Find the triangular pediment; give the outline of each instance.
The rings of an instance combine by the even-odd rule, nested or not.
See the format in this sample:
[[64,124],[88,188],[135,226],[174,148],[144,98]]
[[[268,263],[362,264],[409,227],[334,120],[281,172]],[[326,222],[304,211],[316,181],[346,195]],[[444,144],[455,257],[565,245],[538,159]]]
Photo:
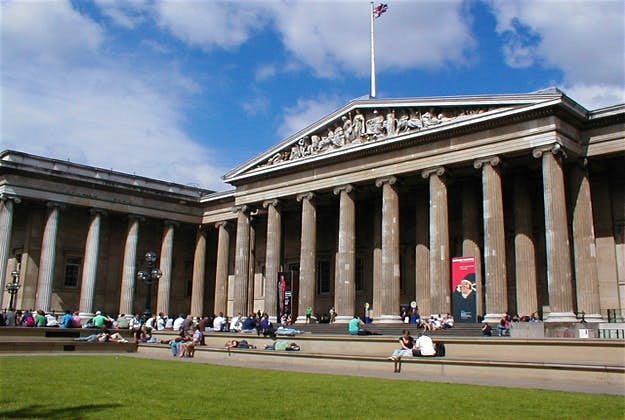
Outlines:
[[355,150],[373,147],[438,130],[444,130],[528,108],[540,104],[544,105],[562,99],[563,94],[554,88],[546,91],[528,94],[398,99],[357,99],[299,132],[267,151],[226,174],[223,180],[230,182],[269,172],[277,171],[310,162],[328,158]]

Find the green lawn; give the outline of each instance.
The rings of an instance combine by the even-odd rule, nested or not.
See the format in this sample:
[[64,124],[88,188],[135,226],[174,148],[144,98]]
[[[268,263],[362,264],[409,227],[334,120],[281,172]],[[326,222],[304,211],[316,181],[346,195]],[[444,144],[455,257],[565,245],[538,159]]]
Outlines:
[[528,418],[623,419],[625,415],[625,397],[549,391],[405,381],[238,368],[196,363],[184,363],[178,360],[152,360],[121,356],[47,356],[41,357],[0,357],[0,418],[88,419],[93,418],[144,419],[359,419],[416,419],[450,418],[511,419]]

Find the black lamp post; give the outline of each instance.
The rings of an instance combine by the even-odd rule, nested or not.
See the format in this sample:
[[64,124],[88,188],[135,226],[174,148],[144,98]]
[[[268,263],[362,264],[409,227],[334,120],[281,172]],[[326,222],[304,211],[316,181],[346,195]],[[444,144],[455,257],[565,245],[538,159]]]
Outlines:
[[12,311],[14,310],[14,302],[15,296],[18,291],[20,287],[19,279],[20,275],[19,271],[13,270],[11,274],[13,278],[12,282],[7,284],[6,288],[10,296],[9,310]]
[[152,285],[158,281],[162,275],[161,270],[156,265],[157,253],[150,251],[145,254],[145,261],[146,269],[137,272],[137,279],[143,281],[147,286],[146,302],[144,316],[145,321],[151,317],[151,303]]

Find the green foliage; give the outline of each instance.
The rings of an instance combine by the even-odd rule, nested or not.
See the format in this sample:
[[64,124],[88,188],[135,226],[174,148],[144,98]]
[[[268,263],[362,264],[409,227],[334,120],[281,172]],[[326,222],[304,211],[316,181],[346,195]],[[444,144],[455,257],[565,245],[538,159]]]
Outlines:
[[0,357],[0,418],[88,419],[92,418],[177,419],[205,418],[209,419],[304,419],[337,418],[345,419],[446,418],[514,419],[525,418],[579,418],[622,419],[625,413],[625,399],[619,396],[595,395],[551,391],[505,388],[289,372],[229,367],[198,363],[185,363],[178,360],[154,360],[120,356],[52,356],[48,357]]

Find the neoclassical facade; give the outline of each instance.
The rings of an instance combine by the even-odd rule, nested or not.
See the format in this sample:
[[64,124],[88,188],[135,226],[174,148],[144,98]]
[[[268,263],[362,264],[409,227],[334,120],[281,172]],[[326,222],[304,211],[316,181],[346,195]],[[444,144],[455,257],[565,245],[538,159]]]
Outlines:
[[[0,279],[2,291],[17,270],[21,286],[16,298],[17,308],[53,311],[77,309],[86,316],[99,309],[112,314],[142,312],[148,288],[135,278],[147,251],[156,251],[163,275],[153,290],[154,311],[176,314],[247,313],[260,309],[276,316],[279,297],[278,274],[287,272],[292,278],[292,311],[301,321],[308,306],[321,315],[334,306],[339,323],[368,308],[376,322],[399,322],[400,307],[416,302],[422,314],[453,312],[451,268],[453,257],[471,257],[475,264],[476,311],[494,322],[505,312],[528,314],[537,311],[549,322],[575,322],[582,312],[588,322],[623,316],[625,305],[625,104],[588,112],[557,89],[526,94],[395,99],[357,99],[226,174],[223,179],[234,189],[220,193],[7,150],[0,155]],[[10,294],[4,292],[2,307],[7,308]]]

